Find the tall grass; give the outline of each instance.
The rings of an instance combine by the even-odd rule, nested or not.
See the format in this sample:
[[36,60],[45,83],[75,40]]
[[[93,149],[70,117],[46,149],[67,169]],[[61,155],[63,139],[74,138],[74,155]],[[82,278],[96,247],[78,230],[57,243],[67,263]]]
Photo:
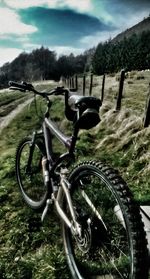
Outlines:
[[[33,278],[37,279],[44,278],[70,278],[63,249],[61,231],[58,218],[55,213],[51,208],[47,218],[42,225],[41,220],[41,213],[34,212],[26,206],[22,200],[16,181],[14,168],[15,164],[15,153],[17,142],[22,138],[29,134],[32,134],[33,130],[40,128],[41,122],[36,114],[34,103],[33,101],[29,108],[27,107],[17,116],[13,120],[8,127],[3,130],[0,142],[0,150],[1,154],[0,163],[1,166],[0,171],[1,184],[0,191],[0,200],[1,204],[0,215],[0,278],[4,279],[29,279]],[[55,98],[52,110],[53,118],[58,121],[62,118],[62,100],[56,101]],[[41,103],[38,98],[38,106],[37,108],[40,114]]]
[[[40,220],[41,213],[34,212],[25,205],[21,198],[15,178],[15,172],[14,167],[16,146],[20,139],[40,128],[41,122],[35,111],[34,101],[32,104],[24,109],[2,132],[0,140],[0,177],[1,181],[0,192],[0,200],[1,204],[0,213],[0,278],[5,279],[41,279],[45,278],[58,279],[66,279],[70,277],[64,255],[60,225],[52,207],[43,225]],[[129,186],[132,190],[136,199],[143,204],[150,204],[150,165],[149,161],[150,157],[150,127],[144,129],[142,123],[142,115],[144,107],[144,101],[148,77],[141,81],[138,80],[138,87],[136,81],[136,75],[132,78],[134,89],[126,82],[123,103],[123,109],[119,112],[115,112],[115,95],[118,89],[118,83],[114,76],[106,78],[106,92],[103,105],[100,112],[101,122],[94,128],[88,131],[80,131],[79,138],[77,145],[77,160],[97,159],[106,162],[119,170],[124,179],[128,182]],[[63,99],[54,98],[51,111],[54,119],[61,129],[70,133],[70,125],[65,119],[63,110],[64,108]],[[97,77],[93,91],[93,95],[100,96],[101,78]],[[41,104],[38,98],[38,109],[40,116],[42,115],[40,111]],[[45,106],[42,102],[42,110]],[[58,148],[56,141],[54,146]]]

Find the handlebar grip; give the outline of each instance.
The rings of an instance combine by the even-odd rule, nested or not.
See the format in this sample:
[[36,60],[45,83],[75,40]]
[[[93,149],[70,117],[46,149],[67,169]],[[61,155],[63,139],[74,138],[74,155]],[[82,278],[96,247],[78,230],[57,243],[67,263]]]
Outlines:
[[15,88],[22,91],[30,90],[28,91],[33,91],[34,89],[32,85],[33,84],[29,84],[25,82],[20,83],[12,81],[9,81],[9,85],[10,87],[14,87],[15,90]]
[[15,87],[22,90],[26,90],[27,89],[25,85],[12,81],[9,81],[9,86],[11,87]]

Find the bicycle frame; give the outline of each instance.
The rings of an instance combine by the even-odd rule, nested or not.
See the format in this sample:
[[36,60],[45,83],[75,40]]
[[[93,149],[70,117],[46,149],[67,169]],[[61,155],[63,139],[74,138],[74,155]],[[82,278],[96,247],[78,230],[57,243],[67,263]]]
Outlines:
[[[147,244],[138,206],[133,200],[127,185],[117,172],[110,167],[98,161],[93,160],[81,162],[75,166],[71,172],[67,169],[75,158],[75,148],[78,135],[79,129],[89,129],[97,125],[100,121],[99,114],[99,108],[101,104],[96,98],[77,97],[70,92],[62,87],[55,88],[48,93],[37,92],[32,85],[25,83],[19,84],[15,82],[9,82],[13,89],[17,89],[24,92],[28,90],[44,98],[47,102],[47,109],[44,115],[42,123],[42,129],[33,133],[33,137],[27,137],[20,141],[16,153],[16,176],[23,198],[30,207],[36,210],[45,207],[41,216],[42,222],[47,214],[50,203],[54,205],[59,216],[62,221],[64,246],[69,267],[73,278],[81,278],[114,277],[123,278],[131,277],[147,279],[148,272],[147,263],[148,254],[147,251]],[[65,114],[67,119],[73,123],[73,132],[71,136],[67,136],[61,132],[50,117],[50,112],[51,102],[48,95],[58,95],[65,96]],[[58,151],[52,141],[56,139],[67,148],[67,152],[58,157],[55,153]],[[44,184],[41,178],[41,172],[43,172]],[[125,231],[120,227],[125,224]],[[115,214],[121,222],[120,225]]]
[[[84,117],[81,118],[82,120],[80,124],[74,125],[72,136],[70,137],[65,136],[56,126],[50,118],[49,111],[52,103],[48,97],[48,95],[65,95],[65,105],[67,104],[68,96],[68,90],[62,88],[62,87],[52,90],[50,94],[38,92],[31,84],[27,84],[26,82],[19,84],[15,82],[11,81],[9,84],[12,89],[17,89],[21,91],[25,92],[26,90],[31,91],[47,100],[47,109],[45,113],[43,122],[42,127],[42,135],[44,136],[44,141],[46,154],[46,158],[41,158],[43,171],[44,181],[45,185],[47,188],[47,199],[45,208],[42,215],[42,220],[43,220],[47,212],[49,204],[54,201],[58,213],[60,217],[71,230],[74,235],[78,235],[80,238],[82,233],[80,224],[77,222],[77,218],[73,206],[70,193],[71,185],[67,179],[65,174],[68,174],[67,168],[70,164],[75,158],[75,147],[79,130],[79,126],[81,129],[83,124],[82,122],[87,120],[88,106],[86,108]],[[51,135],[53,135],[69,150],[58,158],[56,162],[53,159],[53,152],[52,139]],[[35,143],[36,135],[41,134],[41,133],[35,132],[32,139],[30,146],[30,151],[26,169],[26,173],[30,173],[30,169]],[[71,222],[63,210],[61,206],[61,200],[65,196],[69,211],[70,210]],[[98,218],[101,219],[101,217],[98,213],[96,209],[82,188],[81,194],[90,206],[95,212]],[[99,121],[98,111],[100,105],[100,101],[92,110],[94,123],[96,125]],[[74,112],[72,118],[72,112],[68,119],[72,121],[74,117]],[[81,109],[77,109],[77,115],[79,118]],[[92,127],[90,122],[90,125],[86,126],[87,130]],[[55,181],[56,175],[58,179],[58,173],[60,181],[56,180]],[[62,163],[67,160],[67,164],[63,165]],[[46,165],[44,165],[44,161],[46,161]],[[48,162],[48,169],[47,166],[47,160]],[[82,107],[86,105],[84,104]],[[45,157],[45,153],[43,156]],[[57,185],[54,184],[57,183]]]
[[[70,195],[70,184],[66,178],[66,174],[68,173],[66,168],[62,168],[60,172],[60,187],[55,187],[55,185],[53,185],[53,179],[52,179],[55,171],[58,165],[60,165],[67,158],[74,160],[74,153],[76,141],[77,139],[78,129],[74,129],[72,137],[68,137],[63,134],[56,126],[53,122],[52,120],[48,119],[48,118],[47,114],[44,118],[43,125],[42,123],[43,132],[45,143],[47,157],[49,164],[49,172],[52,188],[51,200],[54,201],[55,206],[58,213],[60,217],[72,231],[75,235],[77,235],[81,236],[81,227],[77,221],[72,202]],[[65,145],[68,150],[68,152],[61,155],[55,163],[51,155],[53,153],[52,146],[52,141],[51,134],[55,136],[61,143]],[[61,207],[61,204],[62,196],[65,195],[69,210],[71,215],[72,221],[69,220],[69,219],[64,212]],[[44,220],[45,214],[46,216],[47,209],[44,213],[43,211],[44,216],[42,217]],[[48,207],[49,201],[48,202],[46,206]]]

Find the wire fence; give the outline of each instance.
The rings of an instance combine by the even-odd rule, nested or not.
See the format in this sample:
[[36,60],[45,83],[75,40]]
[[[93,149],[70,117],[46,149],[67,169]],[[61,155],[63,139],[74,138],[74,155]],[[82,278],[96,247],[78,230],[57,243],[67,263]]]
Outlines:
[[[73,77],[63,78],[62,79],[63,84],[68,87],[71,91],[75,92],[79,92],[79,94],[83,95],[92,96],[92,94],[94,86],[93,81],[95,76],[92,74],[88,75],[74,75]],[[115,109],[116,111],[120,111],[122,107],[122,101],[124,97],[123,93],[124,87],[124,82],[126,77],[126,73],[123,69],[120,73],[118,80],[119,80],[118,92],[116,92],[115,101]],[[144,106],[144,110],[143,125],[144,127],[148,127],[150,124],[150,83],[147,84],[148,90],[148,94],[147,94]],[[99,99],[100,97],[102,104],[105,98],[105,85],[107,80],[107,76],[105,73],[102,77],[101,83],[101,87],[99,90]],[[88,79],[88,84],[86,84],[87,82],[87,77]]]

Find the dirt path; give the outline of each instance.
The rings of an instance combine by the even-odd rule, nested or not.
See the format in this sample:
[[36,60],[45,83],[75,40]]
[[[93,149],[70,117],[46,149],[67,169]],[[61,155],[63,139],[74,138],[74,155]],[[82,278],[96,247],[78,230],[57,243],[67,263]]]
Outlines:
[[9,123],[13,120],[13,117],[14,119],[16,115],[21,112],[23,108],[32,102],[33,98],[31,98],[29,99],[23,103],[18,105],[14,110],[10,112],[7,116],[3,117],[0,118],[0,135],[2,131],[5,127],[7,127]]

